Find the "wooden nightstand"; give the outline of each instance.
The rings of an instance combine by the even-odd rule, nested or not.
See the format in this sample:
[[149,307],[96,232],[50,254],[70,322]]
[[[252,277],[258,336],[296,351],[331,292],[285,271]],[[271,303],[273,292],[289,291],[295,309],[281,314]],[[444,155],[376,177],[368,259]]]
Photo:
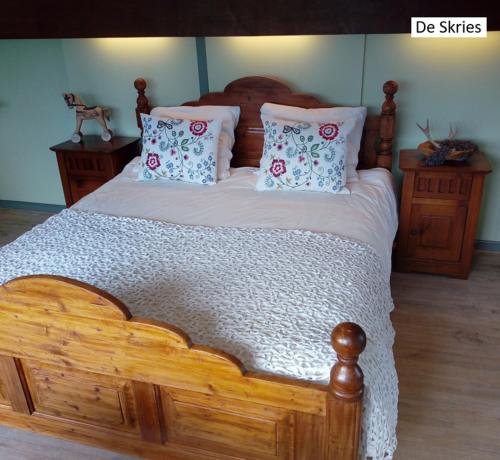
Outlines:
[[80,199],[90,193],[121,172],[126,164],[134,157],[140,154],[140,138],[115,136],[110,142],[103,142],[99,136],[84,136],[82,143],[75,143],[68,141],[54,146],[49,149],[56,152],[58,164],[67,207],[72,205]]
[[491,172],[491,166],[483,153],[475,153],[466,164],[429,167],[422,165],[422,156],[417,150],[403,150],[400,154],[399,166],[404,172],[400,214],[400,223],[396,249],[396,271],[409,271],[448,275],[459,278],[468,278],[471,268],[475,234],[480,208],[485,176]]

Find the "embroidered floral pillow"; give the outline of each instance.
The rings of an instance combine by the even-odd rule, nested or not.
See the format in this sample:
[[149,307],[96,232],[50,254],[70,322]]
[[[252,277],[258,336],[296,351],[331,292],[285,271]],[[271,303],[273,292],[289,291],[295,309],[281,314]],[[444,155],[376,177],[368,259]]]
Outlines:
[[260,172],[256,186],[256,190],[317,191],[335,193],[349,193],[345,187],[346,181],[346,158],[347,150],[346,137],[354,127],[354,119],[324,123],[309,123],[288,121],[262,116],[264,128],[264,149],[260,167]]
[[203,184],[215,184],[217,176],[217,149],[221,126],[220,121],[212,120],[205,121],[162,118],[141,114],[143,129],[143,145],[138,180],[175,180]]

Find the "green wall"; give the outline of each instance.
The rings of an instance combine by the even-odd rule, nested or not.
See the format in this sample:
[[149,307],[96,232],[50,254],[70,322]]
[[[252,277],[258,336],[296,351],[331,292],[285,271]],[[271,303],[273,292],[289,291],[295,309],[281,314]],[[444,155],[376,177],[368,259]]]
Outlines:
[[409,35],[368,35],[367,40],[363,94],[363,104],[374,110],[378,108],[380,102],[379,91],[380,82],[391,78],[400,82],[400,92],[397,96],[398,107],[396,152],[401,148],[413,148],[423,140],[423,135],[416,126],[415,122],[425,123],[426,118],[430,118],[433,135],[437,138],[447,136],[451,122],[459,129],[458,137],[475,140],[488,156],[493,166],[493,172],[486,180],[486,186],[479,226],[478,238],[483,240],[500,241],[500,144],[500,32],[488,33],[488,39],[411,39]]
[[[296,90],[316,94],[325,101],[339,104],[366,105],[371,112],[378,112],[382,98],[381,85],[387,78],[399,81],[396,153],[399,148],[413,148],[423,139],[414,123],[430,117],[435,137],[446,136],[450,122],[457,126],[462,137],[475,139],[492,161],[494,173],[488,177],[478,239],[500,241],[500,205],[496,198],[500,189],[500,32],[494,32],[485,39],[451,40],[435,39],[412,39],[407,35],[379,35],[206,38],[206,63],[210,90],[222,90],[229,81],[245,75],[266,75],[281,77]],[[141,75],[147,78],[153,103],[174,104],[199,96],[198,61],[205,58],[197,53],[195,38],[146,38],[142,39],[10,40],[0,42],[0,199],[60,204],[64,202],[55,159],[46,147],[70,137],[75,116],[64,107],[60,92],[71,91],[81,94],[89,104],[103,103],[113,109],[111,127],[115,133],[133,135],[137,134],[133,113],[135,94],[131,85],[134,78]],[[89,123],[84,132],[96,132],[96,126]]]
[[[83,97],[88,104],[102,104],[112,108],[111,129],[121,134],[134,136],[138,134],[134,113],[137,94],[133,86],[134,79],[139,76],[144,76],[148,82],[148,90],[154,100],[164,105],[176,105],[190,99],[199,97],[199,86],[195,42],[193,38],[128,38],[109,39],[70,39],[62,41],[69,89]],[[100,132],[96,123],[89,122],[88,131]]]
[[[176,104],[199,96],[198,70],[194,38],[138,38],[132,39],[34,40],[0,40],[0,200],[24,201],[41,203],[64,204],[64,198],[54,153],[49,151],[47,147],[68,139],[74,128],[75,114],[66,107],[61,92],[74,92],[81,95],[89,105],[99,104],[111,107],[113,111],[110,126],[115,133],[134,136],[138,134],[134,113],[136,92],[132,85],[135,78],[142,75],[147,78],[153,101],[160,101],[164,104]],[[82,129],[84,133],[99,133],[98,125],[94,122],[85,122]]]
[[55,156],[47,147],[61,140],[70,132],[73,124],[64,109],[61,93],[67,86],[67,81],[62,48],[60,40],[0,40],[0,199],[49,203],[64,203]]
[[222,90],[226,83],[240,77],[250,75],[278,76],[300,91],[314,93],[326,102],[334,102],[346,105],[360,105],[363,74],[364,35],[345,35],[343,36],[295,36],[206,38],[207,52],[208,74],[210,90]]

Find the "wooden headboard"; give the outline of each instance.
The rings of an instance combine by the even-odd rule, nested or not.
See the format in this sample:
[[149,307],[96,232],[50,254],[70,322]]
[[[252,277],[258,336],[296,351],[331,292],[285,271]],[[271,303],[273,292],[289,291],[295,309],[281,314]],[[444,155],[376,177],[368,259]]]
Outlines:
[[[190,101],[183,104],[191,106],[212,105],[240,106],[241,112],[239,123],[236,130],[236,141],[233,150],[233,158],[231,163],[232,167],[251,166],[258,167],[263,149],[263,128],[260,117],[260,108],[266,102],[308,108],[325,108],[334,106],[321,103],[316,97],[306,94],[295,93],[284,83],[276,79],[257,76],[249,76],[233,81],[226,86],[223,92],[211,92],[204,95],[195,101]],[[385,96],[380,115],[367,117],[360,149],[358,169],[369,169],[375,167],[383,167],[390,170],[392,166],[392,145],[394,132],[396,105],[393,99],[399,85],[394,81],[386,81],[383,86]],[[138,93],[136,111],[137,123],[142,132],[140,113],[149,114],[152,108],[145,93],[147,84],[144,78],[137,78],[134,83]]]

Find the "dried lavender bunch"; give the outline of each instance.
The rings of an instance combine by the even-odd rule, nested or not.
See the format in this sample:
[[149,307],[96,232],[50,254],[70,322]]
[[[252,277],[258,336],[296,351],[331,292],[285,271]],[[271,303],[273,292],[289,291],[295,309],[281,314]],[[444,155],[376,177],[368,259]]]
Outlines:
[[450,152],[455,151],[466,151],[470,150],[474,151],[478,149],[477,145],[470,141],[464,140],[459,140],[447,139],[439,142],[439,148],[436,148],[433,154],[425,159],[424,164],[427,166],[438,166],[443,164],[446,160],[446,158]]

